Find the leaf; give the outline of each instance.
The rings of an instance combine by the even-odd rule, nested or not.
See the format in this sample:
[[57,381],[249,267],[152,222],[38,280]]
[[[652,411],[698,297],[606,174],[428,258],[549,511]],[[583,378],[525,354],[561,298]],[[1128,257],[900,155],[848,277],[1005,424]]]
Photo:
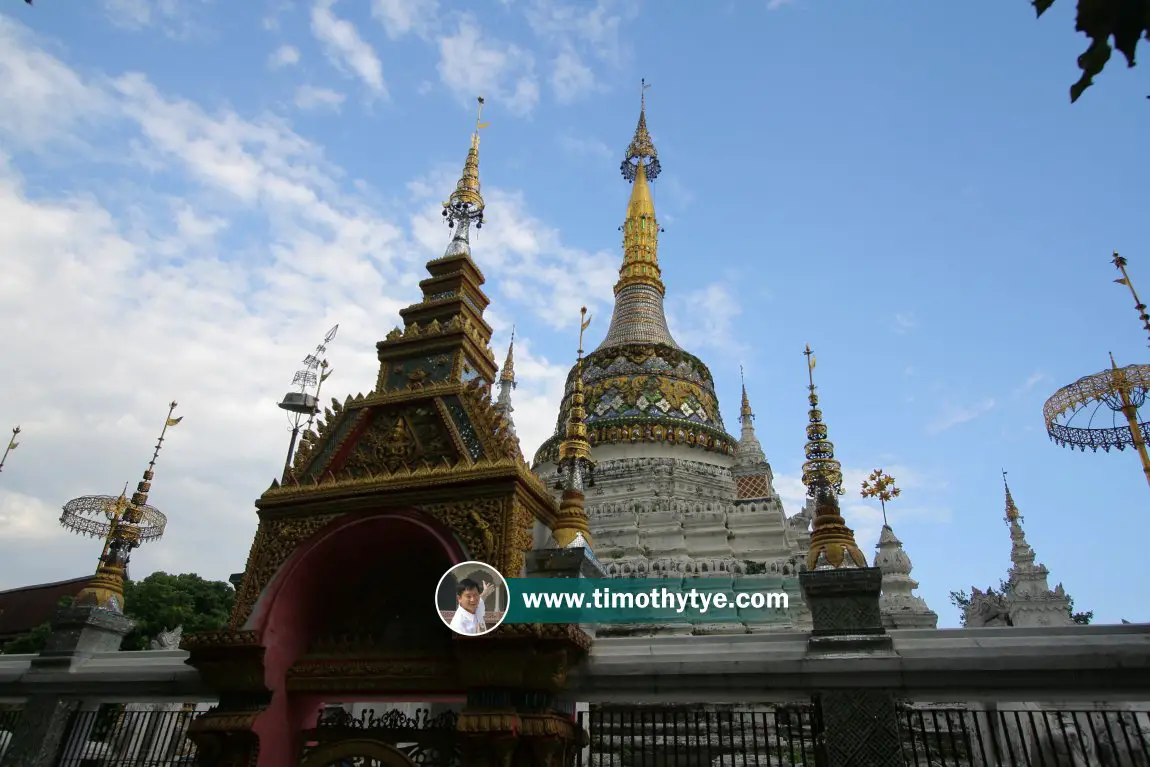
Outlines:
[[[1071,103],[1075,102],[1093,83],[1095,77],[1101,73],[1108,62],[1114,49],[1123,54],[1129,68],[1135,67],[1137,43],[1144,37],[1150,40],[1150,0],[1078,0],[1076,22],[1076,30],[1090,39],[1090,45],[1078,58],[1078,64],[1083,74],[1070,89]],[[1040,14],[1052,4],[1052,0],[1031,0]]]
[[1055,0],[1032,0],[1032,4],[1035,8],[1037,17],[1040,17],[1053,5]]

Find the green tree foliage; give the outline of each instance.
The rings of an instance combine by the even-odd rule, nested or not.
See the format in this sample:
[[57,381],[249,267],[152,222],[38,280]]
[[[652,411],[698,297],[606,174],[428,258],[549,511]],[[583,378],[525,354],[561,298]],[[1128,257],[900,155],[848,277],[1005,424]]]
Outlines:
[[[157,571],[141,581],[129,581],[125,586],[126,615],[136,622],[134,630],[125,637],[121,650],[144,650],[160,632],[182,626],[185,633],[217,629],[226,625],[235,601],[235,591],[231,584],[223,581],[208,581],[195,574],[174,575]],[[3,654],[36,653],[42,650],[51,630],[50,623],[45,623],[6,643],[3,648]],[[61,607],[69,606],[72,597],[61,600]]]
[[[1114,50],[1118,50],[1124,57],[1130,69],[1136,65],[1136,47],[1143,37],[1150,41],[1150,0],[1077,0],[1076,30],[1090,39],[1087,49],[1078,58],[1078,64],[1083,74],[1070,88],[1071,103],[1075,102],[1103,70]],[[1039,18],[1053,6],[1056,0],[1030,0]]]
[[140,581],[127,583],[125,589],[126,614],[137,622],[132,632],[124,639],[122,650],[147,650],[149,642],[162,631],[182,626],[185,633],[223,628],[229,619],[236,595],[232,584],[221,581],[208,581],[195,574],[172,575],[162,572],[157,572]]
[[[959,610],[962,626],[966,626],[966,609],[971,605],[972,592],[966,591],[951,591],[949,596],[950,602]],[[1074,624],[1085,625],[1090,624],[1094,616],[1094,611],[1074,612],[1074,599],[1068,596],[1069,603],[1068,612]],[[990,594],[1001,595],[1005,594],[1008,585],[1006,580],[1000,580],[997,588],[989,587],[985,591]]]

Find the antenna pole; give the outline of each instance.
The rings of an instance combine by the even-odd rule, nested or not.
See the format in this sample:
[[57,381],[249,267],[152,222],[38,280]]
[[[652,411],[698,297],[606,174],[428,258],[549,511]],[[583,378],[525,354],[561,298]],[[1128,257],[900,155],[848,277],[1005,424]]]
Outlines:
[[314,422],[314,418],[318,414],[320,407],[319,400],[323,382],[334,371],[327,371],[328,363],[325,358],[320,364],[320,375],[317,383],[316,394],[316,406],[308,418],[306,429],[310,430]]
[[8,444],[2,456],[0,456],[0,472],[2,472],[3,467],[10,452],[18,446],[18,444],[15,440],[17,436],[21,433],[21,428],[17,426],[12,428],[12,438]]
[[[292,462],[300,436],[305,413],[307,415],[306,428],[310,430],[319,411],[318,400],[323,381],[332,373],[328,369],[328,362],[323,357],[329,343],[334,339],[339,327],[338,324],[329,330],[321,344],[317,346],[314,353],[307,356],[303,362],[305,367],[296,373],[292,383],[299,386],[299,392],[290,392],[279,405],[280,408],[295,414],[281,481],[287,483],[292,475]],[[309,395],[308,391],[312,386],[316,387],[314,396]]]
[[301,415],[297,414],[295,418],[294,426],[291,432],[291,436],[284,466],[282,482],[286,482],[290,475],[292,458],[294,454],[297,441],[301,431]]

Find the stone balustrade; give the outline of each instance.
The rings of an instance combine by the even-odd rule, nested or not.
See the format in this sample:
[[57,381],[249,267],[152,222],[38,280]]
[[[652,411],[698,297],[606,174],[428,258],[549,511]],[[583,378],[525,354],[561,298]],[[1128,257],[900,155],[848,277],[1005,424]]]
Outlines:
[[1126,624],[1029,629],[1001,628],[890,631],[891,650],[835,652],[833,645],[813,654],[805,632],[706,637],[680,636],[612,637],[597,639],[587,662],[571,674],[570,694],[574,699],[610,703],[734,703],[809,699],[814,692],[837,689],[888,689],[905,700],[1028,701],[1143,701],[1150,689],[1150,624]]
[[14,702],[40,695],[57,695],[80,699],[98,699],[103,702],[169,701],[174,702],[209,701],[215,699],[215,694],[202,685],[198,671],[185,663],[189,653],[179,650],[148,650],[98,653],[67,668],[35,668],[33,663],[37,655],[0,655],[0,702]]

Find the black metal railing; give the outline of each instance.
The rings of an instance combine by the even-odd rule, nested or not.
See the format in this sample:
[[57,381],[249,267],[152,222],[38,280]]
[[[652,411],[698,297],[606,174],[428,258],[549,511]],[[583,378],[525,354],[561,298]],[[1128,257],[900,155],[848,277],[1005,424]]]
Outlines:
[[194,746],[186,735],[188,727],[197,714],[192,706],[176,709],[132,710],[121,704],[107,704],[94,711],[80,711],[73,715],[56,767],[88,767],[93,764],[102,767],[125,767],[129,765],[151,767],[171,767],[194,764]]
[[580,721],[589,734],[590,743],[580,764],[589,767],[816,767],[815,712],[809,705],[793,705],[757,710],[703,710],[699,707],[679,707],[657,708],[641,706],[595,707],[580,714]]
[[958,709],[908,709],[901,711],[904,750],[909,764],[918,765],[1009,767],[1060,767],[1065,764],[1104,765],[1108,767],[1147,767],[1150,763],[1150,714],[1146,711],[1096,711],[1038,710],[979,711]]
[[[909,767],[1060,767],[1066,764],[1104,765],[1108,767],[1150,767],[1150,713],[1143,711],[984,711],[953,708],[917,708],[905,706],[900,709],[903,754]],[[631,706],[595,707],[579,716],[590,737],[579,765],[585,767],[822,767],[818,717],[811,706],[794,705],[754,710],[732,707],[728,710]]]
[[[578,716],[590,738],[577,764],[581,767],[822,767],[817,711],[809,705],[698,707],[596,706]],[[1150,711],[983,710],[902,706],[899,712],[903,751],[907,767],[1059,767],[1070,764],[1101,765],[1108,767],[1150,767]],[[56,767],[175,767],[194,763],[194,749],[185,732],[197,713],[187,706],[179,710],[130,710],[124,705],[104,705],[97,711],[80,711],[72,717]],[[0,733],[14,731],[20,709],[0,707]]]
[[22,711],[22,705],[10,705],[0,704],[0,731],[9,732],[13,731]]

